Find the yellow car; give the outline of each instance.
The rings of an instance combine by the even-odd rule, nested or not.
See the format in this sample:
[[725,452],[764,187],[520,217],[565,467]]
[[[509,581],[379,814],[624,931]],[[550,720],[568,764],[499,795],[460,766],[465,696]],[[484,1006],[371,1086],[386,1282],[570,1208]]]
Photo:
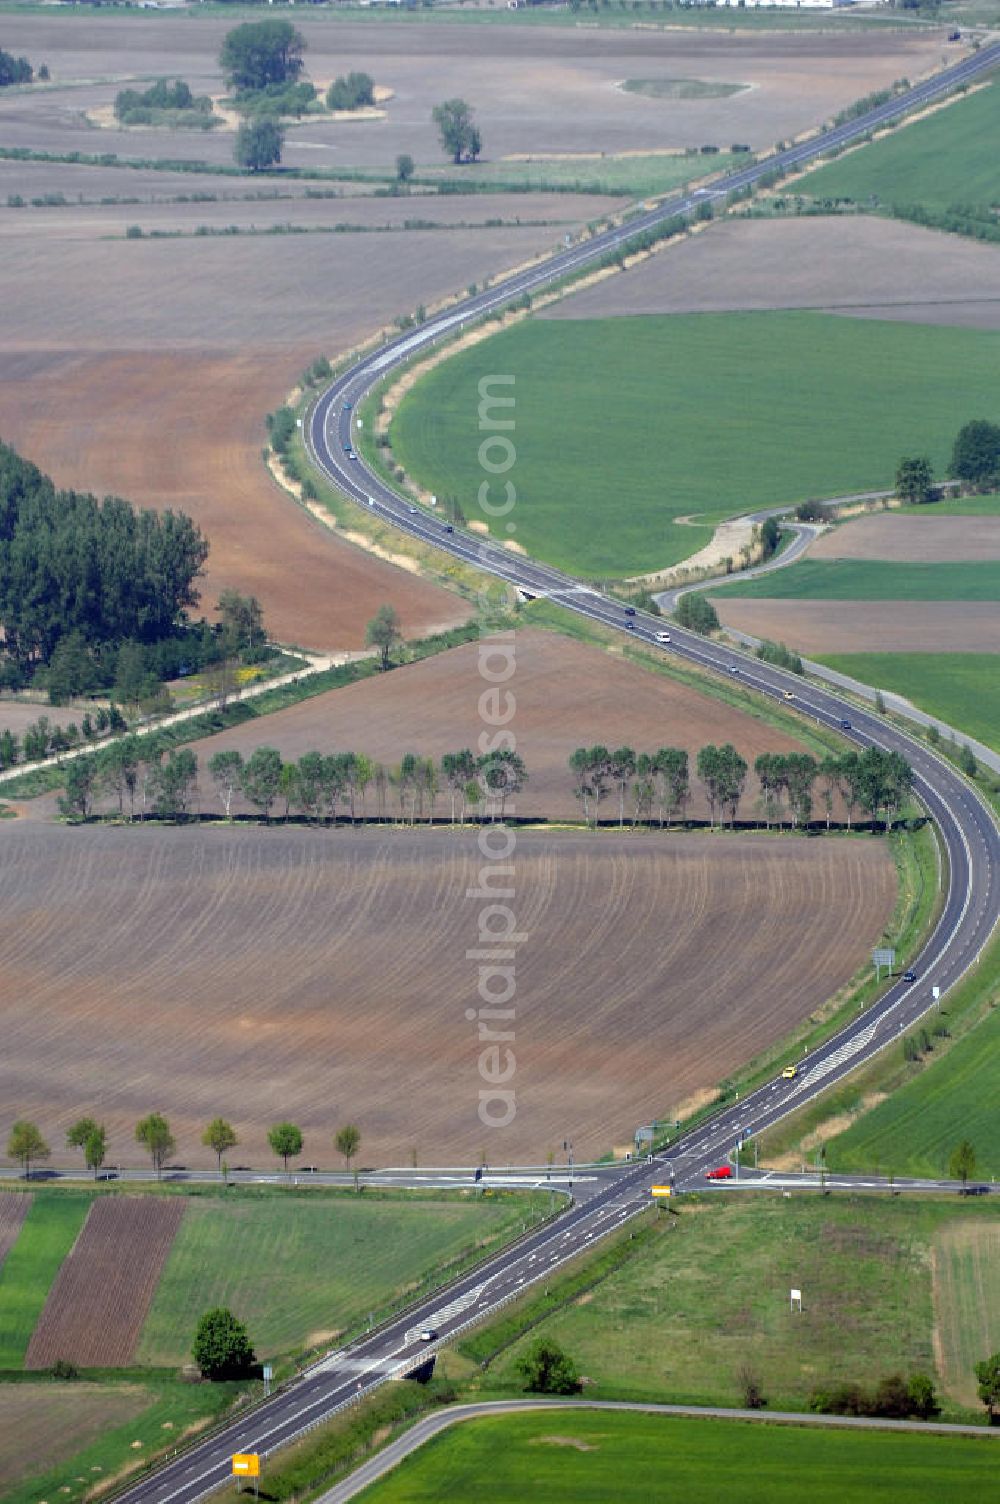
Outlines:
[[794,1079],[797,1075],[797,1067],[793,1064],[783,1069],[782,1076],[785,1079]]

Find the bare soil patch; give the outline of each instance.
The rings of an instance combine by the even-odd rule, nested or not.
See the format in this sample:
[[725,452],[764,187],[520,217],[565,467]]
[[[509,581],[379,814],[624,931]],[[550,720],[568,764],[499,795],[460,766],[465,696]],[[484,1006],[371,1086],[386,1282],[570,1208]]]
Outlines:
[[31,1203],[30,1195],[13,1192],[0,1192],[0,1270],[6,1257],[16,1241]]
[[727,599],[721,596],[713,598],[722,623],[757,637],[780,641],[804,654],[920,652],[1000,653],[1000,613],[994,603],[916,602],[869,603],[852,601],[832,601]]
[[529,938],[518,947],[515,1033],[517,1116],[507,1129],[487,1133],[478,1117],[480,1042],[465,1010],[476,1007],[478,900],[465,898],[484,862],[475,833],[232,828],[82,828],[10,822],[2,834],[7,859],[0,869],[0,934],[10,998],[0,1091],[56,1138],[81,1111],[100,1111],[113,1159],[139,1163],[132,1127],[153,1100],[170,1121],[185,1164],[212,1163],[199,1141],[205,1121],[222,1113],[239,1131],[241,1162],[270,1164],[265,1129],[286,1116],[303,1126],[309,1160],[331,1163],[330,1136],[338,1121],[360,1122],[370,1163],[467,1161],[486,1149],[493,1164],[545,1155],[570,1133],[580,1159],[629,1138],[635,1125],[714,1084],[821,1004],[861,962],[894,907],[895,871],[881,841],[519,832],[515,856],[516,922]]
[[[573,795],[567,760],[574,747],[602,742],[650,750],[664,744],[685,746],[693,756],[704,743],[732,741],[751,765],[759,752],[796,750],[797,741],[734,707],[589,645],[568,640],[528,627],[516,632],[515,673],[505,687],[514,696],[516,711],[510,724],[529,772],[529,782],[517,801],[518,816],[576,820],[583,814]],[[217,750],[235,746],[245,754],[266,739],[289,761],[310,750],[356,749],[391,767],[407,751],[434,757],[469,746],[475,750],[481,729],[479,696],[490,687],[479,672],[481,643],[469,643],[424,661],[303,702],[258,722],[223,733],[195,746],[203,761]],[[692,774],[692,815],[707,818],[707,806]],[[450,813],[450,800],[442,793],[436,806],[439,815]],[[211,807],[210,781],[203,776],[203,800]],[[601,816],[610,819],[618,812],[604,802]],[[751,786],[744,809],[749,815],[755,790]]]
[[[45,1385],[43,1399],[35,1384],[3,1384],[0,1388],[0,1476],[8,1486],[39,1471],[40,1467],[53,1467],[72,1457],[104,1433],[137,1417],[150,1403],[150,1394],[139,1385],[104,1385],[76,1382]],[[99,1481],[100,1474],[92,1474],[93,1481]]]
[[940,563],[1000,559],[1000,516],[973,516],[935,517],[930,505],[926,514],[895,515],[887,513],[861,517],[822,535],[809,548],[810,557],[816,559],[870,559],[900,562]]
[[852,316],[989,329],[1000,329],[1000,253],[993,247],[896,221],[862,217],[758,220],[728,219],[713,223],[695,245],[685,239],[624,277],[616,277],[562,300],[541,315],[550,318],[588,318],[676,313],[807,308]]
[[76,1243],[62,1264],[28,1346],[24,1367],[43,1370],[61,1358],[85,1367],[123,1367],[130,1362],[166,1258],[184,1214],[185,1203],[179,1198],[144,1196],[95,1199]]
[[[295,18],[308,41],[307,70],[315,81],[360,68],[394,93],[383,120],[352,123],[350,129],[332,130],[308,119],[289,128],[285,160],[295,166],[389,166],[402,150],[424,164],[442,160],[430,109],[440,100],[458,95],[474,100],[488,153],[493,160],[516,153],[609,152],[744,141],[761,148],[804,128],[904,74],[913,80],[942,61],[941,37],[931,32],[751,35],[730,36],[690,31],[506,28],[382,22],[378,25]],[[27,15],[13,17],[6,46],[47,60],[55,80],[112,79],[88,88],[21,95],[3,101],[0,123],[6,143],[54,150],[91,149],[97,132],[87,126],[84,112],[109,105],[124,79],[170,74],[185,77],[197,93],[219,93],[218,52],[230,22],[203,18],[195,25],[180,24],[173,18],[103,18],[97,27],[85,17]],[[616,87],[622,79],[640,76],[650,82],[696,80],[756,85],[729,98],[645,98]],[[165,156],[230,161],[232,141],[223,135],[180,131],[157,133],[156,150]],[[136,153],[136,139],[129,131],[101,130],[99,149]]]

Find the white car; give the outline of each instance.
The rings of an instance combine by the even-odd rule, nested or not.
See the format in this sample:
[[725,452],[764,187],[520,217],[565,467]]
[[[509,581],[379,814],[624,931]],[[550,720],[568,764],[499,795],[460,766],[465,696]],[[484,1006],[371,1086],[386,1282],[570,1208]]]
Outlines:
[[671,641],[671,635],[666,632],[658,632],[656,635],[656,641],[663,644],[669,644]]
[[429,1328],[420,1332],[419,1337],[419,1341],[427,1343],[434,1341],[438,1335],[437,1329]]

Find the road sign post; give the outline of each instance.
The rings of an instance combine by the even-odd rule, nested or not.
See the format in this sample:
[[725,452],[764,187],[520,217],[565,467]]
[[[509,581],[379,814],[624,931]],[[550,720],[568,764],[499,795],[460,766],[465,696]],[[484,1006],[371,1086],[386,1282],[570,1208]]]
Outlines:
[[254,1482],[254,1493],[256,1498],[259,1492],[260,1456],[256,1453],[237,1453],[232,1456],[232,1474],[237,1480],[237,1492],[241,1491],[242,1478],[252,1478]]
[[887,968],[890,978],[895,961],[895,949],[880,946],[872,951],[872,960],[876,970],[876,981],[880,980],[880,973],[883,966]]

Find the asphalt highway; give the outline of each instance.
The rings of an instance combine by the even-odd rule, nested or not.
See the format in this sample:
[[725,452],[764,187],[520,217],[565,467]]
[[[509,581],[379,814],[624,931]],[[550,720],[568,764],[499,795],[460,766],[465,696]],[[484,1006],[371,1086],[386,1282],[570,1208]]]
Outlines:
[[850,706],[829,691],[646,614],[626,618],[622,606],[569,576],[444,523],[401,499],[354,455],[352,425],[355,405],[387,372],[462,324],[595,261],[642,230],[752,183],[777,166],[792,168],[974,78],[1000,63],[1000,47],[995,44],[866,115],[720,180],[709,189],[669,199],[657,208],[513,276],[358,361],[323,393],[308,416],[305,438],[314,462],[352,501],[530,596],[544,595],[589,618],[710,671],[734,675],[771,700],[793,701],[797,711],[863,747],[874,745],[903,752],[915,770],[915,792],[936,824],[945,854],[943,912],[930,938],[913,964],[915,982],[896,981],[864,1014],[800,1061],[795,1080],[778,1078],[717,1114],[652,1162],[577,1175],[571,1204],[562,1214],[345,1350],[332,1352],[265,1403],[152,1473],[121,1495],[132,1504],[188,1504],[229,1481],[234,1452],[271,1452],[388,1379],[412,1372],[464,1328],[494,1312],[649,1205],[651,1185],[670,1179],[678,1191],[706,1187],[705,1171],[727,1161],[739,1139],[761,1132],[891,1042],[933,1005],[932,987],[943,994],[976,963],[1000,913],[1000,838],[990,812],[962,777],[929,749],[878,717]]

